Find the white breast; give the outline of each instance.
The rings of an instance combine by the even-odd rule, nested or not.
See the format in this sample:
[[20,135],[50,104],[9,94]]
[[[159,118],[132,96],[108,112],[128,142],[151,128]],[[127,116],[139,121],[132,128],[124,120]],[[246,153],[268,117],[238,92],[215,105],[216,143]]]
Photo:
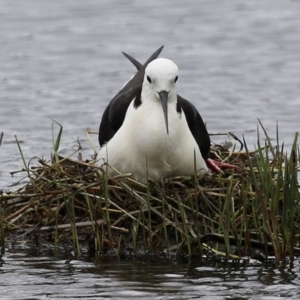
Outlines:
[[[105,160],[111,165],[122,173],[132,173],[134,179],[145,182],[148,179],[157,179],[164,177],[183,175],[190,175],[194,174],[194,158],[196,158],[196,168],[199,174],[208,171],[206,164],[201,155],[198,145],[195,140],[189,129],[184,113],[179,114],[176,110],[176,104],[172,103],[168,106],[169,128],[169,135],[167,134],[160,102],[145,102],[136,109],[131,102],[127,111],[125,119],[122,126],[108,143],[100,149],[97,158],[97,165],[101,165]],[[113,170],[109,170],[110,175],[116,174]]]

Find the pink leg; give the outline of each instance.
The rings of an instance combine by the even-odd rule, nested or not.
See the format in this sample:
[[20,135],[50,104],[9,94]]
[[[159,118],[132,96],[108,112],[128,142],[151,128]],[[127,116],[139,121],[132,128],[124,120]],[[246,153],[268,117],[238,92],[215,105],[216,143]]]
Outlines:
[[238,168],[238,166],[226,163],[220,162],[209,158],[207,159],[206,160],[207,165],[213,172],[218,173],[220,173],[221,172],[221,168],[229,169],[233,169]]

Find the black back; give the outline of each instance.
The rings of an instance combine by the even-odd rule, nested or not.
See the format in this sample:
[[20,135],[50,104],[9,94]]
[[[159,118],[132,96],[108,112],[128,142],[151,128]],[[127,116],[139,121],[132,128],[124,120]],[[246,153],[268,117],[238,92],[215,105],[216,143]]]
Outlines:
[[[98,139],[101,147],[110,140],[119,129],[122,125],[128,108],[131,102],[136,99],[135,107],[140,104],[140,100],[145,70],[148,64],[152,61],[158,57],[163,48],[163,45],[151,55],[144,65],[139,64],[138,72],[134,76],[117,94],[110,102],[106,108],[103,114],[99,129],[99,134]],[[124,54],[125,56],[128,54]]]
[[[184,111],[189,128],[193,135],[199,147],[201,154],[204,159],[208,158],[210,150],[210,138],[205,125],[199,113],[193,104],[179,95],[177,95],[177,102],[178,100],[177,109],[180,113],[181,109]],[[131,56],[123,52],[122,52],[133,64],[139,71],[143,67],[144,66]]]

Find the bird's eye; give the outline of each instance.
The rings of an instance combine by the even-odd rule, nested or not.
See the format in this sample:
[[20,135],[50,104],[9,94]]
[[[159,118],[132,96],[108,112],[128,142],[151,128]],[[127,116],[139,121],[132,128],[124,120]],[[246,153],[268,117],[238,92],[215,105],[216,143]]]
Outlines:
[[147,79],[150,84],[152,82],[150,77],[148,76],[147,75]]
[[176,76],[174,82],[175,84],[177,82],[178,78],[178,76]]

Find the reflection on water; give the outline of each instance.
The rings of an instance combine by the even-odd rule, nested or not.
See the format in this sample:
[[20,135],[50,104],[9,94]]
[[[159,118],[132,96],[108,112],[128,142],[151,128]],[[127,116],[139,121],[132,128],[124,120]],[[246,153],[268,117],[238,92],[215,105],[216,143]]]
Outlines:
[[300,299],[299,262],[293,267],[282,264],[277,265],[273,263],[263,264],[256,261],[238,262],[217,262],[202,260],[194,258],[189,262],[185,260],[162,259],[153,257],[140,259],[135,258],[119,259],[110,257],[93,261],[86,259],[80,260],[72,260],[68,257],[54,257],[52,252],[26,251],[20,250],[11,250],[3,256],[0,262],[0,275],[1,299],[9,300],[14,299],[99,299],[107,298],[118,299],[128,298],[147,299]]
[[[295,131],[299,130],[300,44],[300,2],[275,0],[259,1],[218,0],[192,1],[167,0],[163,1],[112,0],[94,1],[45,1],[1,0],[0,5],[0,41],[1,47],[0,66],[0,130],[6,133],[0,151],[0,188],[6,187],[15,180],[10,177],[9,172],[21,169],[23,165],[13,134],[17,132],[26,160],[36,156],[49,158],[52,147],[52,118],[64,126],[61,149],[71,149],[79,138],[83,147],[84,157],[89,158],[92,152],[84,132],[87,127],[97,130],[104,107],[125,81],[131,77],[135,69],[122,55],[120,51],[126,51],[143,62],[160,45],[166,45],[161,55],[176,61],[180,70],[178,89],[180,94],[194,102],[206,122],[210,132],[233,132],[240,137],[244,133],[251,147],[255,143],[257,118],[261,119],[270,134],[274,136],[277,120],[284,143],[290,145]],[[15,174],[17,179],[22,176]]]

